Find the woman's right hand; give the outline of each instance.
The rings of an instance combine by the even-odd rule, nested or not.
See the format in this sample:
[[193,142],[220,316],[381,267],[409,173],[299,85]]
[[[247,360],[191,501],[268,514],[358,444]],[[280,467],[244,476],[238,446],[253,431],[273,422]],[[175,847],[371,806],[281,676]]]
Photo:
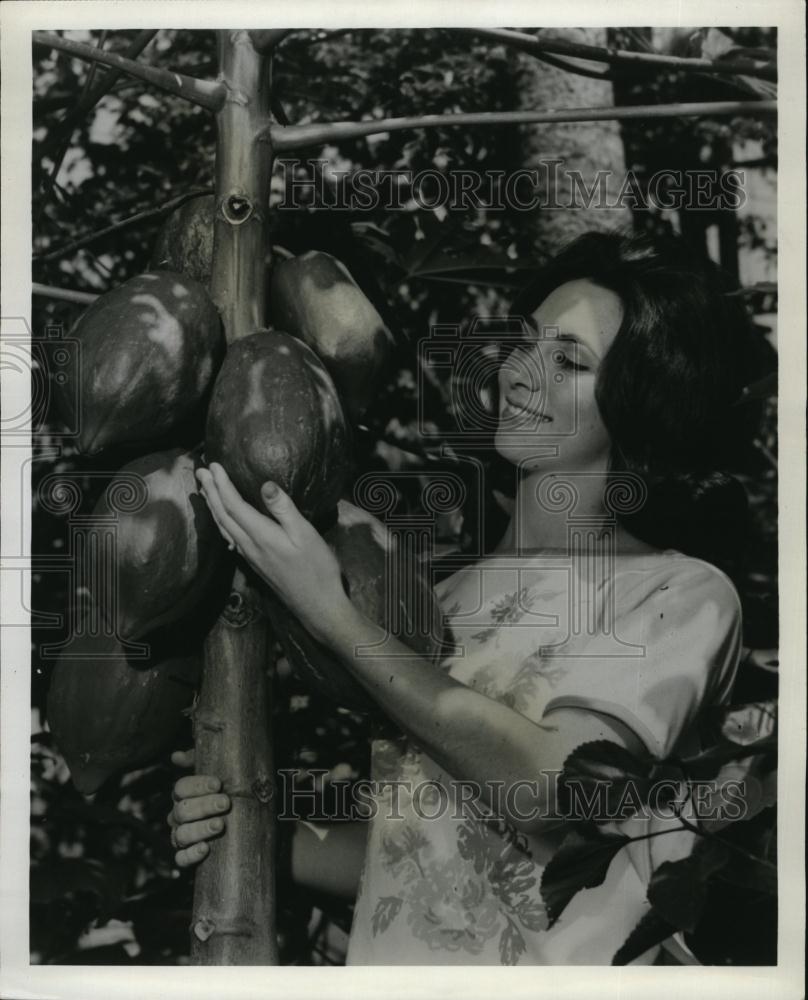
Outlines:
[[[198,864],[209,852],[208,840],[222,835],[225,829],[224,815],[230,810],[230,798],[220,791],[222,782],[213,775],[188,775],[177,780],[173,790],[174,805],[167,818],[171,831],[171,843],[175,850],[175,861],[180,868]],[[194,750],[174,752],[171,756],[172,762],[179,767],[192,768],[194,763]]]

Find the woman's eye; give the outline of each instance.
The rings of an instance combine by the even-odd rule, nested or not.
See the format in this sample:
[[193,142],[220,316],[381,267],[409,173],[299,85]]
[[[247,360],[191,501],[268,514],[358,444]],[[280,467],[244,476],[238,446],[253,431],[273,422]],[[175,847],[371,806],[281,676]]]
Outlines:
[[577,361],[565,351],[557,350],[553,352],[553,361],[560,368],[573,371],[586,371],[590,370],[588,366]]

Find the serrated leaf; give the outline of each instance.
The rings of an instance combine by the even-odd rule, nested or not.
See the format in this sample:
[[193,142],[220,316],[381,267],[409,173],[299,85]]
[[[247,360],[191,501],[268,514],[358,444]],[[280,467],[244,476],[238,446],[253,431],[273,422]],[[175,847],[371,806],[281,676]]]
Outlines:
[[573,800],[580,801],[572,789],[580,789],[582,802],[603,804],[603,814],[598,817],[593,816],[575,817],[581,819],[593,819],[600,822],[629,818],[646,800],[651,784],[650,777],[654,762],[650,755],[640,758],[627,749],[610,740],[596,740],[580,745],[564,761],[561,778],[562,800],[564,808],[571,807]]
[[581,889],[594,887],[601,884],[615,855],[630,839],[625,835],[598,832],[593,827],[585,832],[574,830],[569,833],[544,869],[541,882],[541,893],[549,919],[548,926],[553,926],[570,901]]
[[652,909],[645,913],[623,944],[614,955],[611,964],[615,966],[627,965],[650,949],[668,938],[675,932],[676,928],[661,917],[655,910]]
[[680,860],[663,862],[653,873],[648,887],[648,899],[656,911],[677,930],[693,931],[701,915],[706,897],[706,884],[709,877],[724,866],[728,859],[728,849],[714,838],[700,840],[691,855]]

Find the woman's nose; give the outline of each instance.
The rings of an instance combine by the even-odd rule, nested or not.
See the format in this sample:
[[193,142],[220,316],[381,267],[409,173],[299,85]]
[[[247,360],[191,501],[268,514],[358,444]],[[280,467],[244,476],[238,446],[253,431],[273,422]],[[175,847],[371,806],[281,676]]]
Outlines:
[[519,392],[529,394],[541,391],[544,382],[541,369],[541,357],[537,351],[527,352],[517,349],[506,359],[503,365],[505,388],[515,393]]

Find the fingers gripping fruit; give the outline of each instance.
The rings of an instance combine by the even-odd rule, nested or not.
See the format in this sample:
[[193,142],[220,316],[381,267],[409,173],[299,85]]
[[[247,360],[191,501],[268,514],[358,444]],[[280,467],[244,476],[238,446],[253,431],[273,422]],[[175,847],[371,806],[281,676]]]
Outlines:
[[83,794],[93,793],[113,774],[147,763],[168,747],[174,739],[182,719],[182,711],[191,704],[200,669],[200,654],[189,655],[175,648],[153,646],[151,655],[145,660],[128,659],[116,638],[101,634],[80,636],[60,657],[54,669],[47,701],[47,719],[56,745],[66,760],[75,786]]
[[125,493],[136,476],[142,481],[144,501],[138,508],[117,513],[114,559],[117,582],[111,593],[93,595],[109,622],[117,622],[118,634],[127,639],[138,639],[159,627],[173,623],[199,604],[215,584],[227,559],[226,545],[198,488],[194,470],[201,465],[199,453],[175,449],[146,456],[128,464],[116,474],[94,511],[100,517],[111,514],[110,498]]
[[211,385],[224,353],[224,341],[218,312],[201,284],[173,272],[156,272],[137,276],[95,301],[79,319],[73,333],[80,343],[78,362],[61,396],[70,410],[77,399],[78,412],[66,414],[71,425],[79,425],[79,451],[90,456],[110,446],[156,442],[196,414]]
[[348,429],[334,384],[317,356],[303,343],[281,332],[260,332],[231,343],[214,387],[207,420],[205,454],[207,461],[221,464],[244,499],[261,511],[265,510],[260,488],[268,479],[279,483],[306,517],[315,520],[333,511],[341,493],[349,467]]
[[[415,652],[437,664],[442,652],[443,614],[436,597],[423,573],[399,556],[392,534],[372,515],[344,500],[339,500],[338,522],[323,534],[340,562],[345,588],[353,604],[368,618],[380,625]],[[361,685],[328,649],[313,639],[297,619],[269,591],[267,606],[274,630],[292,667],[303,680],[341,706],[367,712],[372,710],[374,704]]]
[[379,390],[379,382],[388,366],[392,354],[393,338],[378,312],[353,279],[344,264],[329,254],[312,251],[299,256],[278,262],[273,268],[270,295],[270,307],[273,325],[301,339],[317,353],[332,377],[348,414],[354,420],[359,419]]
[[203,195],[186,202],[170,215],[158,235],[151,258],[151,267],[178,272],[207,286],[210,282],[212,270],[214,230],[215,200],[213,195]]

